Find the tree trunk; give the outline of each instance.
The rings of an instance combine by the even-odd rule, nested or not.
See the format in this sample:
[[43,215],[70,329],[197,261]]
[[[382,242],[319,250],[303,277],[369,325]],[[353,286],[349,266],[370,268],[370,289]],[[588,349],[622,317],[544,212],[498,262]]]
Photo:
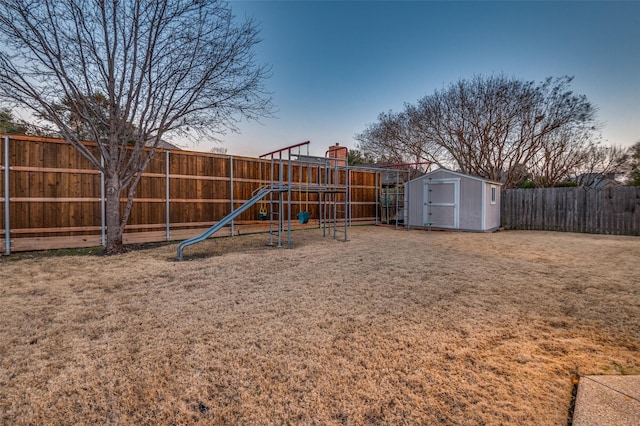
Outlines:
[[106,239],[105,254],[113,254],[122,253],[124,249],[122,240],[123,228],[121,225],[121,214],[120,203],[121,189],[119,180],[117,176],[107,178],[105,182],[106,188],[106,216],[105,220],[106,224]]

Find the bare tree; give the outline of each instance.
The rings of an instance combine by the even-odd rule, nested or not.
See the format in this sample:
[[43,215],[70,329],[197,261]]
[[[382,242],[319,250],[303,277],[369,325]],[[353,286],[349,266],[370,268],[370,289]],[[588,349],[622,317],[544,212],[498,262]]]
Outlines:
[[627,170],[627,184],[634,186],[640,186],[640,140],[627,149],[627,162],[626,166]]
[[576,166],[572,172],[576,182],[580,186],[593,186],[599,179],[615,179],[616,175],[624,173],[628,161],[629,155],[627,151],[621,147],[613,145],[612,146],[592,145],[584,151],[584,161]]
[[[107,254],[122,251],[122,235],[129,216],[137,184],[161,139],[169,135],[203,135],[212,137],[227,130],[234,130],[237,120],[243,118],[253,119],[269,114],[271,105],[262,85],[269,72],[265,65],[256,65],[252,51],[259,41],[257,29],[251,19],[237,25],[227,4],[219,1],[169,0],[140,1],[134,0],[3,0],[0,4],[0,93],[5,104],[18,105],[53,123],[67,140],[105,174],[106,192]],[[97,153],[82,142],[86,135],[98,144]],[[126,193],[126,203],[121,213],[120,197]]]
[[526,168],[532,182],[538,187],[553,187],[566,178],[575,174],[577,169],[586,164],[590,154],[596,146],[590,139],[590,133],[574,132],[570,129],[560,129],[548,135],[527,164]]
[[213,146],[209,151],[209,153],[220,154],[227,154],[227,150],[228,151],[226,147],[218,146]]
[[[548,79],[539,84],[498,75],[489,77],[477,76],[470,80],[461,80],[447,88],[421,98],[416,105],[406,105],[404,113],[396,114],[390,113],[380,117],[379,122],[369,127],[362,135],[368,136],[369,131],[376,130],[386,137],[385,148],[390,151],[395,150],[399,156],[418,156],[468,173],[504,183],[506,187],[512,187],[524,178],[525,173],[529,168],[542,170],[549,178],[566,172],[565,160],[573,157],[573,149],[582,149],[590,143],[591,134],[595,129],[595,110],[584,96],[575,95],[569,89],[571,78]],[[392,121],[401,130],[394,132],[392,126],[386,124],[389,117],[410,117]],[[362,145],[362,149],[370,149],[370,145]],[[567,158],[559,162],[562,154]]]
[[425,134],[421,125],[423,121],[416,107],[406,103],[405,111],[398,113],[390,112],[378,115],[378,122],[370,125],[361,133],[354,136],[358,143],[358,148],[366,157],[374,159],[378,162],[408,163],[429,161],[441,165],[447,161],[446,152],[429,138]]
[[355,139],[358,141],[357,148],[363,155],[377,163],[382,163],[393,162],[391,163],[403,162],[406,157],[408,157],[407,153],[403,152],[403,148],[398,139],[397,132],[398,123],[397,114],[390,111],[391,112],[378,114],[378,122],[369,125],[362,133],[355,135]]
[[[550,173],[556,173],[548,160],[560,154],[561,150],[566,147],[572,148],[588,141],[589,126],[594,120],[594,109],[583,96],[574,95],[568,89],[571,78],[548,79],[540,85],[502,76],[494,76],[487,78],[477,77],[470,81],[462,80],[448,89],[420,101],[426,123],[436,141],[450,153],[461,171],[504,183],[506,187],[511,187],[521,179],[522,165],[527,168],[538,165]],[[558,140],[566,142],[569,135],[577,138],[570,143],[559,144]],[[586,129],[582,134],[578,129]]]

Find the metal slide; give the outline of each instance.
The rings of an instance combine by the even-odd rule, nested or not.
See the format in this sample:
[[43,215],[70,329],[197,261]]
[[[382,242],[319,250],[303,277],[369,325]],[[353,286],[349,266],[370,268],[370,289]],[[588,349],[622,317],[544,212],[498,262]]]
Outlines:
[[177,257],[179,261],[182,261],[183,255],[183,249],[186,247],[203,241],[229,223],[238,216],[254,205],[261,199],[272,192],[280,192],[287,189],[279,187],[281,188],[263,188],[250,199],[237,209],[233,211],[203,233],[199,235],[183,241],[179,244],[177,252]]

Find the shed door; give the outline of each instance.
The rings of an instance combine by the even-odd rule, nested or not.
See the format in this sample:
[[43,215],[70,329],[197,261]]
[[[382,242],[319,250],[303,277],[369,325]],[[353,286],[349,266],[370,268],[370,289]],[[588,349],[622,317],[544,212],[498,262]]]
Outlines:
[[457,229],[459,226],[459,179],[452,179],[428,180],[424,181],[424,215],[425,227],[430,223],[433,227],[446,228],[452,228]]

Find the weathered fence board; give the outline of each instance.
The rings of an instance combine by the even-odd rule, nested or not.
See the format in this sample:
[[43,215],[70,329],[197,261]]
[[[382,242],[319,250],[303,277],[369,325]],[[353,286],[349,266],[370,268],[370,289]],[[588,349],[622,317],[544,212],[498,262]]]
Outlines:
[[588,188],[564,188],[511,189],[503,191],[502,204],[502,225],[507,229],[545,230],[623,235],[640,235],[640,187]]
[[[102,225],[102,193],[100,172],[72,146],[61,140],[10,135],[8,155],[9,161],[5,165],[4,144],[0,139],[0,240],[4,249],[6,235],[5,218],[5,197],[9,198],[9,206],[11,251],[91,246],[101,241]],[[124,238],[124,242],[162,241],[167,239],[181,239],[189,237],[212,225],[249,199],[257,188],[270,182],[272,175],[277,181],[281,172],[269,160],[176,150],[158,150],[140,179]],[[375,220],[377,204],[375,172],[353,170],[350,174],[351,219],[355,222],[371,222]],[[311,226],[318,226],[320,196],[317,192],[306,191],[304,186],[318,183],[321,170],[316,166],[294,164],[291,172],[292,182],[301,184],[301,190],[291,192],[292,215],[297,223],[296,213],[302,209],[311,211]],[[266,223],[257,221],[258,210],[270,200],[266,199],[234,220],[235,232],[253,232],[264,227]],[[5,194],[5,167],[9,168],[9,191]],[[289,170],[283,167],[283,181],[287,182]],[[88,143],[89,148],[97,151],[95,146]],[[220,231],[229,235],[229,228]]]

